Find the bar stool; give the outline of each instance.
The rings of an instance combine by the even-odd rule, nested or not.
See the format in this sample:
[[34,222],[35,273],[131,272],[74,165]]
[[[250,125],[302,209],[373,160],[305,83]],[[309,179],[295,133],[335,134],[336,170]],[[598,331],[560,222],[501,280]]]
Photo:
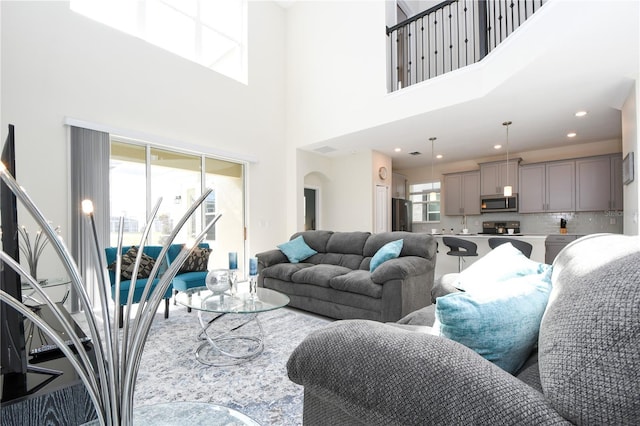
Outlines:
[[469,256],[478,256],[477,251],[477,245],[470,241],[454,237],[442,236],[443,242],[450,250],[445,254],[452,256],[457,256],[459,265],[459,273],[462,269],[463,258]]
[[500,238],[496,237],[494,238],[489,238],[488,242],[489,248],[493,249],[502,244],[506,243],[510,243],[516,248],[522,252],[529,259],[532,251],[532,245],[524,241],[514,239],[510,238]]

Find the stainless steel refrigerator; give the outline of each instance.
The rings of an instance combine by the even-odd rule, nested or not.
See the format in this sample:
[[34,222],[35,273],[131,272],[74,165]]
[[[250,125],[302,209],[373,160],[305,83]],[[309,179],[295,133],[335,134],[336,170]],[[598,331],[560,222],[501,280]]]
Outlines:
[[392,198],[392,231],[412,231],[412,202],[409,200],[394,198]]

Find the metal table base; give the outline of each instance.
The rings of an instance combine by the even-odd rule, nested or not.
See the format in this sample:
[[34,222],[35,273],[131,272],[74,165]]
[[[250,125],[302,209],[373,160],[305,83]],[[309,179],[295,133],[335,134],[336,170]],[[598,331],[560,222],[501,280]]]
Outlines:
[[[243,323],[228,330],[212,336],[209,329],[220,319],[226,316],[226,313],[218,314],[208,321],[205,317],[204,311],[198,311],[198,316],[202,329],[198,338],[205,341],[195,350],[196,359],[201,363],[212,366],[225,366],[242,364],[255,358],[263,352],[264,346],[264,332],[257,313],[245,315],[246,319]],[[258,333],[254,335],[248,334],[236,334],[236,332],[252,322],[256,323],[258,329]],[[235,351],[223,348],[223,342],[233,342],[237,344],[242,341],[248,342],[247,345],[240,345],[242,350]]]

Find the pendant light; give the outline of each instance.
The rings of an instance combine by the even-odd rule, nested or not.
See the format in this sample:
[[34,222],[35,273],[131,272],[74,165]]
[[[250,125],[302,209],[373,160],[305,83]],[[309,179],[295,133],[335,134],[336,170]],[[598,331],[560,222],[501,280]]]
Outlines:
[[429,201],[437,201],[437,194],[434,187],[434,155],[435,157],[434,150],[434,143],[437,138],[436,137],[432,137],[428,139],[431,141],[431,178],[432,192],[430,192],[429,197]]
[[[506,128],[506,137],[507,155],[506,160],[507,180],[507,184],[509,183],[509,127],[512,123],[512,121],[506,121],[502,123]],[[503,194],[506,198],[512,196],[513,190],[511,185],[505,185]]]

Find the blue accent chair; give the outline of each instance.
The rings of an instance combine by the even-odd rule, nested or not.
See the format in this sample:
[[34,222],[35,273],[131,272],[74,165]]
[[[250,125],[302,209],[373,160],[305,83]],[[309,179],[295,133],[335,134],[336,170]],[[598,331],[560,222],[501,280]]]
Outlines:
[[[208,271],[195,271],[193,272],[186,272],[178,273],[174,278],[172,282],[174,293],[175,295],[179,292],[198,287],[204,287],[206,284],[206,278]],[[169,265],[176,259],[182,248],[183,244],[172,244],[168,250],[167,255]],[[197,247],[210,249],[209,243],[200,243]],[[191,312],[191,308],[187,308],[188,312]],[[174,306],[176,303],[174,297]]]
[[[120,309],[118,314],[119,327],[123,326],[124,307],[127,303],[129,291],[132,281],[130,280],[121,280],[119,295],[115,295],[115,286],[116,272],[110,269],[108,269],[111,286],[111,293],[113,300],[116,300],[116,296],[119,297]],[[147,283],[148,279],[139,277],[136,281],[133,297],[133,303],[139,303]],[[162,249],[162,246],[145,246],[142,251],[149,256],[157,259]],[[105,249],[107,266],[111,265],[116,259],[117,247],[109,247]],[[169,285],[164,295],[165,303],[165,308],[164,319],[168,318],[169,314],[169,299],[172,294],[172,285]],[[153,292],[160,279],[156,277],[153,282],[151,289]],[[131,246],[123,246],[121,251],[124,255]]]

